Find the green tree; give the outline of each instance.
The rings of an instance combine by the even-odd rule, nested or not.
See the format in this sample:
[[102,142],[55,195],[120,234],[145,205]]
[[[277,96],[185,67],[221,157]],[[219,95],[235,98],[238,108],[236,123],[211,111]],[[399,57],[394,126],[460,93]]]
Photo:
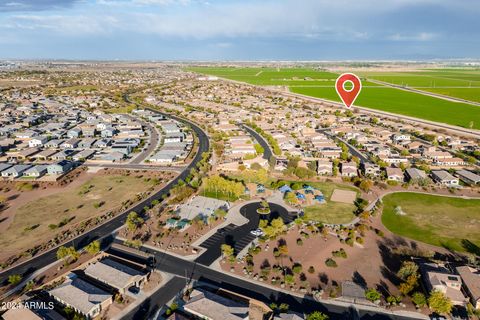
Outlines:
[[8,277],[8,283],[12,285],[15,285],[21,282],[22,278],[22,276],[18,274],[13,274]]
[[403,280],[406,280],[410,275],[415,274],[415,275],[418,274],[418,265],[412,261],[404,261],[401,266],[398,272],[397,271],[397,276]]
[[293,205],[298,203],[298,200],[296,196],[293,192],[287,192],[285,195],[285,201],[290,204],[294,204]]
[[362,180],[359,185],[359,188],[364,191],[367,192],[369,192],[373,185],[373,182],[370,180]]
[[85,249],[87,252],[93,255],[97,254],[100,250],[100,241],[96,240],[94,241],[93,241],[86,246]]
[[442,292],[438,290],[433,290],[430,295],[428,299],[428,304],[430,309],[435,312],[441,314],[450,314],[453,307],[453,304],[451,300]]
[[308,316],[307,314],[306,320],[327,320],[330,318],[327,315],[321,312],[317,311],[316,311],[312,313],[311,312]]
[[75,261],[79,258],[79,254],[72,245],[69,247],[61,246],[57,251],[56,255],[58,260],[65,259],[65,263],[67,264]]
[[127,218],[126,223],[127,229],[130,231],[135,231],[144,223],[144,219],[139,216],[138,215],[136,212],[132,211],[133,212],[130,212]]
[[227,258],[228,258],[232,257],[234,253],[234,248],[227,244],[222,244],[221,247],[222,255]]

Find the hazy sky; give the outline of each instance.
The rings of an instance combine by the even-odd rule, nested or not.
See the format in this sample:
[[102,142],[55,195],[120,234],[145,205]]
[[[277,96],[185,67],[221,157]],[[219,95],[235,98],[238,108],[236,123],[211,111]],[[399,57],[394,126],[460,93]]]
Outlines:
[[268,60],[411,59],[451,58],[480,58],[480,1],[474,0],[221,0],[0,0],[0,58],[117,59]]

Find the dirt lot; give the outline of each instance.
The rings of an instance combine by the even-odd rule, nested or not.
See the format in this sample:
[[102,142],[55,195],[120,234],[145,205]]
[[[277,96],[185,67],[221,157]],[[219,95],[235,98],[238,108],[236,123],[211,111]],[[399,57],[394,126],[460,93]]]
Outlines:
[[0,244],[3,248],[0,254],[0,260],[21,252],[36,244],[52,239],[54,235],[88,218],[100,215],[120,207],[128,199],[134,200],[139,193],[161,188],[166,180],[171,178],[170,173],[160,174],[153,178],[152,173],[105,170],[95,174],[83,173],[66,186],[62,187],[53,187],[44,189],[40,187],[31,191],[19,191],[11,188],[4,196],[8,199],[7,209],[2,212],[0,226],[1,231],[0,238]]
[[[260,250],[257,254],[253,254],[253,270],[249,277],[260,280],[262,273],[261,266],[270,265],[272,269],[264,282],[272,283],[272,278],[284,279],[283,271],[275,271],[273,265],[287,267],[286,274],[294,274],[295,283],[291,286],[287,284],[285,288],[298,291],[305,287],[309,291],[313,289],[323,289],[323,298],[327,298],[333,293],[334,298],[341,295],[341,282],[350,280],[365,288],[376,288],[386,297],[390,295],[398,296],[399,292],[397,288],[399,281],[396,274],[404,257],[401,250],[409,250],[409,252],[436,252],[440,254],[450,254],[447,250],[404,239],[388,232],[381,226],[380,217],[376,216],[368,223],[370,227],[365,228],[362,245],[356,242],[351,246],[339,240],[344,237],[345,233],[336,234],[335,230],[329,228],[329,234],[313,233],[307,228],[295,226],[276,240],[259,243]],[[222,260],[221,267],[226,272],[232,272],[232,267],[236,274],[243,276],[249,276],[245,274],[246,261],[231,263]],[[282,243],[286,243],[288,250],[288,254],[276,258],[273,251]],[[333,252],[342,249],[346,252],[346,258],[333,256]],[[333,258],[338,267],[329,267],[324,263],[328,258]],[[298,273],[293,272],[293,266],[297,263],[301,263],[302,270]],[[408,299],[404,299],[408,310],[416,310]],[[385,232],[385,236],[377,235],[376,229]],[[280,286],[278,280],[274,285]],[[308,238],[302,235],[309,234]],[[297,243],[300,238],[302,243]],[[309,270],[312,265],[314,269]]]

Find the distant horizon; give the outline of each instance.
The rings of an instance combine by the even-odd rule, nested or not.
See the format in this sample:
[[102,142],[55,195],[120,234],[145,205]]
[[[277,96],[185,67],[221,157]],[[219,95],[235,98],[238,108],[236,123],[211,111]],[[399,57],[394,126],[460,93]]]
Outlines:
[[408,60],[421,61],[444,59],[480,59],[480,38],[475,34],[480,28],[480,2],[465,0],[368,0],[357,2],[346,0],[331,1],[327,0],[68,0],[0,0],[0,43],[2,59],[21,60],[100,60],[143,61],[147,60],[178,61],[322,61]]
[[445,63],[454,62],[463,63],[476,62],[480,63],[480,58],[461,58],[439,59],[426,59],[422,60],[408,59],[349,59],[329,60],[325,59],[319,60],[289,60],[273,59],[257,60],[253,59],[249,60],[217,59],[208,60],[182,59],[99,59],[51,58],[28,58],[24,59],[14,58],[0,58],[0,61],[7,62],[87,62],[133,62],[174,63],[396,63]]

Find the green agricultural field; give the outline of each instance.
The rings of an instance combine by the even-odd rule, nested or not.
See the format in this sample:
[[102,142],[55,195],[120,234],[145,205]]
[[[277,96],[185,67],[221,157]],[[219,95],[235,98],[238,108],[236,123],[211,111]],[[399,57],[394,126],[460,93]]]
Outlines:
[[337,77],[336,74],[319,70],[303,68],[284,68],[280,69],[272,68],[227,68],[194,67],[187,70],[203,74],[207,74],[229,79],[248,83],[256,85],[283,86],[300,85],[324,85],[333,86]]
[[480,70],[470,69],[437,69],[433,70],[427,70],[412,72],[364,72],[359,74],[364,77],[397,85],[414,88],[421,90],[459,98],[472,101],[480,102]]
[[[361,93],[355,102],[355,105],[414,117],[464,127],[468,127],[471,121],[473,121],[473,128],[480,129],[480,107],[467,104],[448,101],[415,93],[387,87],[370,87],[366,86],[362,88]],[[318,87],[294,87],[289,88],[292,92],[315,97],[341,102],[334,88]]]
[[383,224],[393,233],[426,243],[447,248],[458,251],[466,251],[480,253],[480,200],[438,196],[414,193],[403,192],[388,195],[383,198],[384,207],[382,217]]
[[[363,87],[355,105],[423,119],[438,122],[464,127],[468,127],[473,120],[473,128],[480,129],[480,107],[464,103],[458,103],[403,90],[387,87],[364,80],[362,80]],[[257,85],[276,86],[289,86],[290,92],[341,102],[333,86],[338,75],[334,73],[306,68],[286,68],[212,67],[194,67],[187,70]],[[359,72],[360,77],[402,85],[441,94],[473,101],[480,101],[480,70],[472,69],[428,69],[415,72]]]

